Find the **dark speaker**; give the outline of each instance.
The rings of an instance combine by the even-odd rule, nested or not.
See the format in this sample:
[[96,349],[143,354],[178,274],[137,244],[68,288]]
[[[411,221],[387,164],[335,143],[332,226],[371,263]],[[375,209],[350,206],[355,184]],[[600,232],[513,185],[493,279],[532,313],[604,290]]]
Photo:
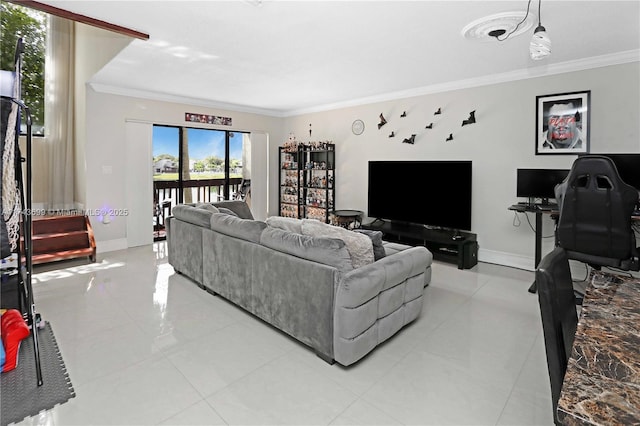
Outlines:
[[478,243],[475,241],[469,241],[463,245],[463,254],[462,259],[463,265],[463,269],[468,269],[472,268],[477,265],[477,261]]

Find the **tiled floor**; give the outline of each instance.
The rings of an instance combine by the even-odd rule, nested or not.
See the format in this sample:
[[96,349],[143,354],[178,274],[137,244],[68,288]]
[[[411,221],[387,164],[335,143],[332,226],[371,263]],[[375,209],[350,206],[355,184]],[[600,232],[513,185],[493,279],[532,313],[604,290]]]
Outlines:
[[24,420],[21,424],[72,425],[103,424],[138,425],[261,425],[265,424],[330,425],[412,424],[552,425],[550,394],[537,296],[527,292],[534,273],[482,263],[471,270],[460,271],[453,265],[434,262],[432,283],[426,290],[426,303],[419,319],[350,368],[326,364],[309,349],[220,298],[208,294],[182,276],[176,275],[167,263],[165,243],[99,255],[96,264],[65,264],[58,270],[35,269],[34,290],[37,309],[54,330],[77,396],[52,410]]

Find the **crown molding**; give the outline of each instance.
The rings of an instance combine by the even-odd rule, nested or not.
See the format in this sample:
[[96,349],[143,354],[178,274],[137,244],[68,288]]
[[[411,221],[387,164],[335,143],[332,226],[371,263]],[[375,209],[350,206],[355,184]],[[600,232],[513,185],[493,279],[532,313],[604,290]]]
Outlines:
[[375,103],[445,92],[528,79],[554,75],[634,62],[640,62],[640,50],[632,50],[611,54],[547,65],[542,65],[525,69],[475,78],[427,86],[356,99],[348,101],[322,105],[308,108],[285,111],[283,115],[287,117],[352,107]]
[[288,110],[284,111],[252,107],[235,104],[169,94],[115,86],[98,83],[89,83],[90,87],[97,92],[160,101],[178,103],[196,106],[282,118],[312,113],[322,112],[413,97],[483,86],[586,70],[635,62],[640,62],[640,50],[631,50],[614,54],[598,56],[555,64],[547,64],[505,73],[496,74],[475,78],[415,88],[341,102],[326,104],[308,108]]
[[197,98],[174,95],[164,93],[128,88],[92,82],[88,85],[95,91],[101,93],[138,98],[142,99],[176,103],[230,111],[249,113],[281,118],[285,116],[281,111],[258,108]]

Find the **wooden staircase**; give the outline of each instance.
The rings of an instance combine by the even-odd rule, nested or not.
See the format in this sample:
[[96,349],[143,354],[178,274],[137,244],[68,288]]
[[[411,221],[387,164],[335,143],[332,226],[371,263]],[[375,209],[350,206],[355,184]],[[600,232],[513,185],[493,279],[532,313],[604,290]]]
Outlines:
[[32,226],[32,264],[38,264],[84,257],[88,257],[91,262],[96,262],[96,248],[94,234],[88,216],[76,215],[56,216],[33,217]]

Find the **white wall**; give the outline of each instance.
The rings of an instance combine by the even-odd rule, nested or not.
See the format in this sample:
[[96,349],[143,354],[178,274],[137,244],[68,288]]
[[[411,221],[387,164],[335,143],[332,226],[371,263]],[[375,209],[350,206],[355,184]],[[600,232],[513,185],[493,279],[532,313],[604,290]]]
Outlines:
[[87,167],[85,153],[85,149],[87,141],[86,118],[86,82],[118,53],[134,39],[116,33],[80,23],[75,23],[76,39],[76,56],[75,71],[76,78],[75,91],[75,136],[76,140],[75,147],[75,191],[74,198],[79,207],[83,208],[86,201],[86,171]]
[[[153,222],[151,218],[154,214],[153,201],[153,191],[152,148],[153,126],[147,123],[127,122],[125,129],[126,154],[124,171],[126,175],[125,181],[135,183],[125,186],[126,194],[126,229],[127,247],[133,247],[153,243]],[[105,217],[109,222],[120,214],[120,210],[114,210],[113,215],[109,215],[107,210],[103,216],[103,224],[105,224]]]
[[[506,209],[515,201],[516,168],[569,168],[575,157],[571,155],[535,156],[535,96],[591,89],[591,152],[640,152],[640,64],[636,62],[589,70],[382,102],[285,118],[280,118],[99,93],[87,89],[86,208],[97,208],[107,205],[114,208],[127,208],[125,187],[137,184],[125,180],[125,120],[163,124],[184,125],[184,111],[233,117],[233,126],[229,129],[267,135],[268,149],[264,163],[252,155],[252,166],[269,172],[267,215],[278,213],[278,148],[291,131],[302,141],[308,140],[309,123],[313,129],[313,140],[333,140],[336,144],[336,208],[351,208],[367,211],[367,161],[375,159],[468,159],[473,161],[473,204],[472,231],[478,234],[480,260],[533,270],[534,235],[523,214],[518,215],[520,226],[514,226],[515,214]],[[96,226],[96,236],[99,252],[127,247],[125,222],[116,218],[107,226]],[[361,136],[351,134],[351,123],[358,118],[363,119],[367,128]],[[471,110],[476,110],[477,123],[464,127],[460,125]],[[403,144],[401,139],[417,132],[415,145]],[[377,130],[378,116],[383,112],[389,124]],[[552,221],[546,218],[544,235],[553,235]],[[543,254],[551,250],[553,238],[544,239]],[[444,142],[450,132],[455,136],[453,142]],[[427,130],[423,127],[433,120],[435,128]],[[437,108],[442,108],[442,116],[432,115]],[[387,138],[391,130],[397,134],[396,138]],[[403,111],[407,112],[407,118],[399,118]],[[400,209],[404,200],[396,200]],[[252,201],[257,196],[253,186]]]
[[[309,124],[313,127],[313,140],[333,140],[336,144],[336,208],[367,210],[367,164],[370,159],[419,160],[460,159],[473,161],[472,231],[478,234],[480,260],[533,270],[534,235],[524,215],[519,215],[520,227],[514,227],[514,213],[506,209],[516,201],[516,168],[570,168],[576,155],[535,155],[535,98],[539,95],[591,90],[591,152],[640,152],[640,67],[638,61],[630,64],[611,66],[583,71],[403,99],[287,118],[284,122],[284,133],[293,132],[299,140],[307,141]],[[271,155],[272,166],[270,210],[277,211],[277,147],[274,142]],[[352,135],[351,124],[356,118],[365,121],[365,132],[359,136]],[[463,127],[461,123],[475,109],[477,123]],[[547,217],[542,235],[553,235],[553,222]],[[543,255],[553,247],[553,238],[546,238],[543,247]],[[388,123],[378,131],[379,113],[384,113]],[[417,134],[414,146],[401,142],[413,133]],[[420,185],[438,184],[438,182],[421,182],[416,187],[416,199],[420,198]],[[408,202],[404,200],[390,200],[402,208]],[[454,141],[444,142],[448,133],[453,133]],[[442,115],[434,116],[433,112],[442,107]],[[423,128],[431,122],[435,123],[432,130]],[[407,118],[399,118],[403,111],[407,112]],[[395,132],[396,138],[388,138],[391,131]],[[422,200],[428,209],[430,200]],[[535,217],[531,215],[531,222],[535,227]],[[404,185],[413,183],[397,182]]]
[[255,132],[250,134],[251,140],[251,207],[253,216],[257,220],[265,220],[269,215],[269,168],[268,156],[270,144],[269,134]]
[[[85,153],[86,139],[86,116],[85,83],[133,39],[116,33],[75,22],[75,89],[74,122],[75,127],[74,168],[74,200],[79,208],[84,208],[86,189],[85,175],[86,171]],[[33,178],[32,186],[34,207],[44,208],[48,203],[49,197],[49,170],[50,166],[48,154],[47,141],[46,137],[35,137],[32,144]],[[24,147],[24,138],[21,138],[21,146]]]

